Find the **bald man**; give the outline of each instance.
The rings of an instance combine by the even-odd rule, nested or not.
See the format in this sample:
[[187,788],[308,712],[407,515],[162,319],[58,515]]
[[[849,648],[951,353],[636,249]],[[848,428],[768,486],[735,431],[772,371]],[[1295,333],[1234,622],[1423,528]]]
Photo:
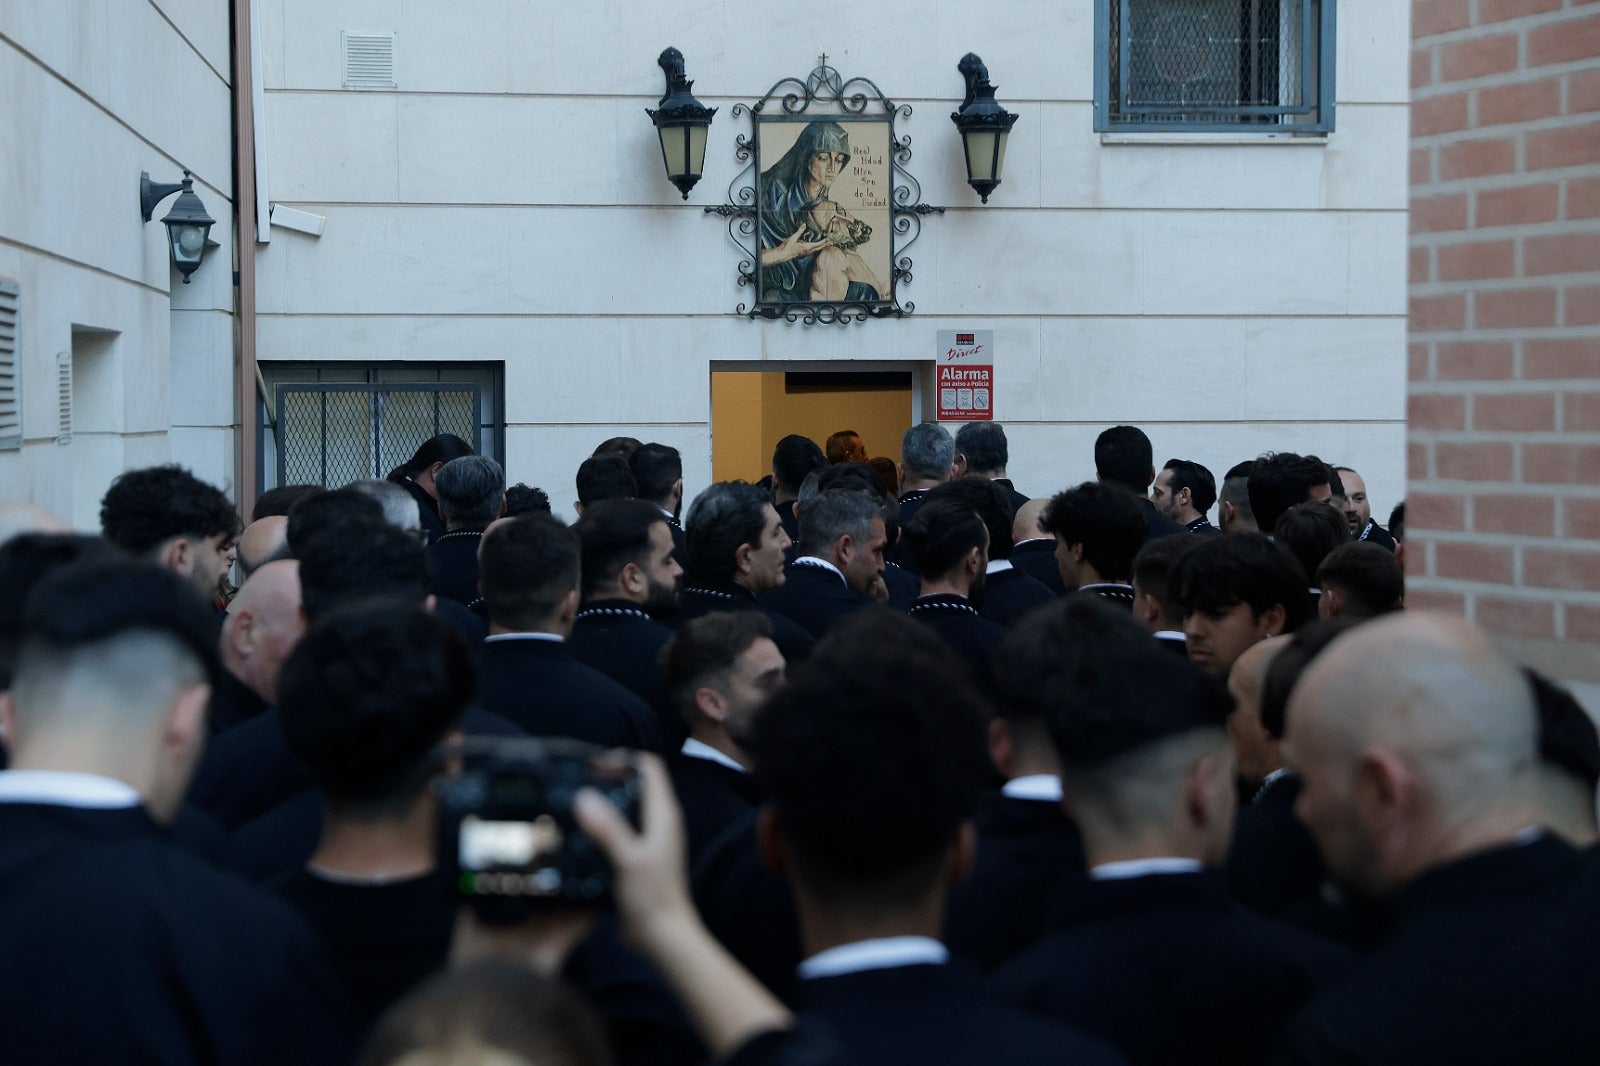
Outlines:
[[270,561],[289,558],[290,554],[287,538],[288,518],[281,515],[273,515],[253,521],[241,534],[236,546],[237,558],[241,581],[245,581],[260,567]]
[[1059,596],[1064,596],[1066,591],[1055,556],[1056,544],[1055,537],[1040,526],[1041,517],[1051,501],[1048,497],[1028,501],[1019,507],[1014,518],[1012,532],[1014,545],[1010,559],[1015,568],[1023,571],[1043,583]]
[[1331,875],[1346,892],[1385,901],[1395,921],[1357,980],[1318,999],[1295,1025],[1284,1048],[1286,1062],[1395,1063],[1590,1062],[1600,1047],[1600,1015],[1592,1009],[1600,984],[1600,877],[1582,854],[1542,828],[1535,787],[1536,723],[1531,689],[1520,673],[1481,632],[1460,619],[1429,613],[1409,613],[1369,622],[1338,638],[1310,664],[1290,698],[1284,751],[1304,782],[1296,809],[1317,840]]
[[239,590],[230,604],[220,640],[220,657],[225,672],[211,705],[210,728],[212,736],[257,715],[276,702],[277,680],[283,664],[306,629],[302,611],[298,561],[283,559],[261,565]]

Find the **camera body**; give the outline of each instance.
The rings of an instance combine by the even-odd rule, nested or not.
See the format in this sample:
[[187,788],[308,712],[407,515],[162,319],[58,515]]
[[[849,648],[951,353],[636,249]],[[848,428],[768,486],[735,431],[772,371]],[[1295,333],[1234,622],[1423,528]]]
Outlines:
[[613,872],[605,854],[575,823],[571,806],[579,788],[591,787],[615,805],[636,827],[639,821],[640,784],[635,769],[622,754],[577,741],[521,738],[482,738],[466,742],[466,767],[458,774],[440,779],[435,788],[438,801],[440,869],[448,871],[457,898],[467,900],[484,920],[496,924],[520,922],[542,903],[603,904],[611,899]]

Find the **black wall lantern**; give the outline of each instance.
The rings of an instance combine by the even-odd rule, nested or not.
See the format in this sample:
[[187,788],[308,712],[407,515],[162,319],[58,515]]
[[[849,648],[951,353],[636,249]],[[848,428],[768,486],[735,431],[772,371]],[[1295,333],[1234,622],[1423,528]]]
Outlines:
[[192,190],[193,179],[186,169],[180,183],[153,183],[147,172],[141,172],[140,199],[142,217],[146,223],[152,220],[154,210],[161,201],[174,193],[180,194],[162,223],[167,227],[171,262],[183,274],[183,284],[190,284],[190,277],[203,260],[206,251],[210,228],[216,222],[207,213],[200,199]]
[[646,109],[657,129],[667,175],[686,200],[690,191],[702,176],[709,126],[717,109],[704,106],[691,93],[692,81],[687,78],[684,57],[676,48],[669,47],[660,54],[657,61],[666,76],[666,93],[661,99],[657,110]]
[[969,183],[986,204],[989,195],[1001,182],[1005,150],[1009,132],[1019,117],[1000,106],[995,99],[995,87],[990,83],[987,68],[977,54],[967,53],[958,64],[958,70],[966,79],[966,96],[960,109],[950,115],[963,139]]

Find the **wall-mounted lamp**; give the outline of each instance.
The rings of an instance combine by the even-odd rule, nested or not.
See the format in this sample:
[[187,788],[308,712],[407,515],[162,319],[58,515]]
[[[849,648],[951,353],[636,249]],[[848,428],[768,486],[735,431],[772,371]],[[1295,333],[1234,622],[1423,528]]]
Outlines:
[[176,192],[180,194],[162,223],[167,227],[171,262],[183,274],[183,284],[190,284],[190,277],[204,259],[210,228],[216,222],[207,213],[200,199],[192,190],[193,179],[187,169],[180,183],[153,183],[147,172],[142,172],[140,183],[140,202],[142,217],[146,223],[152,220],[154,210],[160,202]]
[[969,184],[978,192],[983,203],[987,203],[988,196],[1001,182],[1005,150],[1009,132],[1019,116],[1004,109],[995,100],[995,87],[990,83],[987,68],[977,54],[967,53],[958,64],[958,70],[966,79],[966,96],[960,109],[951,116],[963,139]]
[[687,78],[684,57],[676,48],[669,47],[660,54],[657,61],[666,76],[666,93],[661,99],[657,110],[646,109],[657,129],[667,175],[686,200],[690,191],[702,176],[709,126],[717,109],[704,107],[691,93],[692,81]]

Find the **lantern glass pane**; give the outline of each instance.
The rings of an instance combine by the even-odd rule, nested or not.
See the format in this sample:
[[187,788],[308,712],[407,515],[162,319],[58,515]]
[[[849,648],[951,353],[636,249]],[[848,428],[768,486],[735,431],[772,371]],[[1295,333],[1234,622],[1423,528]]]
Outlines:
[[697,175],[702,174],[707,142],[708,126],[703,125],[689,127],[689,145],[687,163],[689,168],[688,172]]
[[1009,131],[1001,131],[998,135],[998,151],[992,177],[998,181],[1002,176]]
[[997,134],[991,130],[968,131],[964,134],[969,180],[980,181],[995,180],[995,141]]
[[688,140],[684,127],[663,127],[659,131],[665,166],[669,177],[684,174],[686,170]]

